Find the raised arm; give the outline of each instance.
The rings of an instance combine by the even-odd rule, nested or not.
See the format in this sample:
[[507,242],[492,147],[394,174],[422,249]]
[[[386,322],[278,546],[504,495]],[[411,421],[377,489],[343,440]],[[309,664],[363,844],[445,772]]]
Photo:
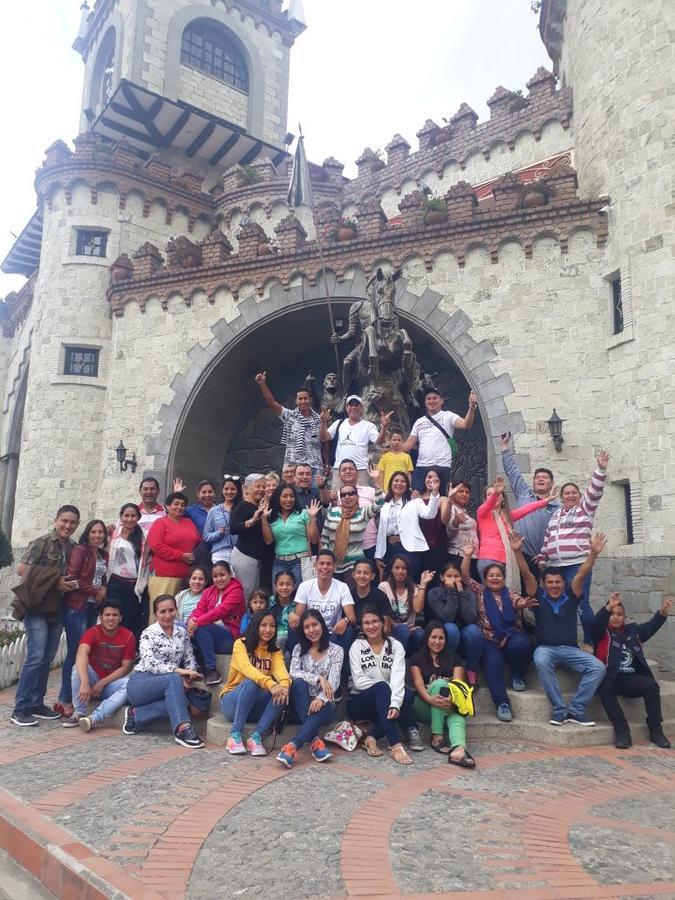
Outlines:
[[607,538],[605,534],[601,532],[597,532],[591,539],[591,548],[589,553],[572,580],[570,587],[573,593],[578,597],[582,597],[584,580],[591,572],[595,562],[607,543]]
[[466,430],[470,429],[474,423],[478,400],[477,396],[474,391],[471,391],[469,395],[469,407],[464,417],[458,417],[454,423],[454,429]]
[[588,486],[580,502],[581,507],[587,515],[593,517],[596,511],[603,494],[607,473],[607,468],[609,461],[609,453],[606,451],[600,451],[597,456],[597,466],[593,473]]
[[260,388],[264,400],[267,406],[274,411],[276,415],[281,415],[283,407],[274,397],[267,385],[266,380],[266,371],[258,373],[255,377],[255,381]]
[[[330,410],[325,407],[321,409],[320,418],[320,423],[319,438],[321,442],[332,442],[334,435],[331,434],[328,428],[328,422],[330,415]],[[336,428],[337,430],[338,424],[334,422]]]
[[522,552],[523,539],[517,532],[511,532],[509,536],[509,541],[525,585],[525,590],[528,596],[534,596],[537,590],[537,580],[530,570]]
[[500,442],[503,468],[512,490],[518,501],[521,502],[527,499],[531,499],[535,497],[534,493],[530,487],[526,482],[516,462],[514,453],[510,446],[510,434],[508,432],[500,436]]

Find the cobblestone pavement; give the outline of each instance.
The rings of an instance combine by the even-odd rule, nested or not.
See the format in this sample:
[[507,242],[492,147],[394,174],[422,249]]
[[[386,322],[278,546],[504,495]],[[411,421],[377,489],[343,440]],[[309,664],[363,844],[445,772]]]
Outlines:
[[564,749],[491,741],[472,746],[479,767],[474,773],[460,770],[427,749],[406,769],[387,757],[372,760],[362,751],[337,754],[327,765],[314,764],[306,754],[290,773],[271,759],[230,757],[219,746],[191,752],[176,745],[169,734],[124,735],[106,727],[87,735],[47,721],[32,729],[17,729],[8,722],[13,691],[0,692],[0,843],[57,896],[100,900],[105,897],[168,900],[255,896],[280,900],[310,897],[373,896],[446,897],[467,900],[517,897],[523,900],[675,897],[675,753],[644,744],[622,753],[611,747]]

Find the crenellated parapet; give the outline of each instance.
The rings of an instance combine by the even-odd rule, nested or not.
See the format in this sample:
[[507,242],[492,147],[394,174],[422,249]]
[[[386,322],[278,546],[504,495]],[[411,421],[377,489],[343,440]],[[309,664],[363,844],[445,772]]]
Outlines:
[[203,190],[203,176],[192,172],[177,173],[168,163],[156,156],[144,160],[125,142],[110,143],[87,132],[74,139],[74,151],[62,141],[57,141],[46,150],[42,166],[37,170],[35,184],[39,205],[45,204],[50,211],[56,191],[63,190],[67,206],[72,204],[74,187],[84,184],[88,186],[92,206],[97,204],[99,190],[113,188],[119,195],[119,209],[124,210],[128,196],[133,192],[141,195],[143,202],[143,216],[147,217],[153,204],[158,203],[165,207],[166,224],[171,224],[174,213],[183,211],[188,217],[188,231],[192,231],[198,217],[212,219],[215,209],[213,196]]
[[380,195],[387,187],[399,192],[406,180],[415,180],[425,171],[435,171],[440,179],[447,165],[455,162],[463,170],[468,159],[478,153],[488,160],[495,145],[506,144],[510,150],[514,149],[518,137],[524,133],[531,133],[536,141],[541,140],[542,130],[551,121],[558,121],[564,130],[569,128],[572,115],[572,94],[569,88],[556,89],[556,77],[541,66],[527,83],[527,95],[498,86],[488,102],[491,118],[479,124],[477,113],[464,102],[443,126],[428,119],[417,133],[419,150],[410,154],[410,144],[397,133],[386,147],[386,162],[370,148],[366,148],[357,161],[358,176],[345,186],[345,200],[356,202],[359,198],[370,195]]
[[[495,182],[493,198],[478,205],[475,189],[463,181],[451,187],[433,211],[441,216],[431,217],[428,201],[420,190],[404,196],[400,204],[400,215],[396,222],[388,221],[377,200],[370,198],[359,204],[352,232],[346,223],[329,231],[334,236],[323,245],[323,261],[339,282],[353,265],[360,265],[368,275],[384,258],[399,268],[412,257],[421,258],[430,271],[435,257],[444,252],[452,254],[462,269],[468,252],[477,247],[484,247],[492,264],[498,262],[500,247],[511,240],[521,244],[526,259],[533,257],[533,246],[539,237],[555,238],[563,254],[567,252],[569,238],[580,229],[593,234],[597,248],[606,245],[607,220],[601,211],[608,198],[580,202],[576,193],[576,174],[567,164],[549,170],[541,180],[525,184],[509,173]],[[237,300],[241,286],[253,284],[260,295],[271,280],[287,286],[299,276],[315,285],[323,267],[316,240],[308,241],[303,225],[290,213],[276,227],[276,240],[272,243],[259,224],[244,219],[237,236],[239,253],[233,253],[223,233],[214,228],[199,246],[181,238],[181,251],[188,255],[190,264],[179,262],[175,243],[167,248],[167,262],[158,248],[147,243],[135,254],[130,272],[128,257],[120,270],[126,277],[115,279],[115,262],[108,297],[114,315],[122,317],[126,303],[135,302],[143,309],[150,298],[158,298],[166,309],[170,296],[182,295],[187,301],[200,290],[214,303],[216,291],[225,287]],[[335,209],[326,208],[321,230],[335,220]],[[343,239],[338,237],[342,231],[349,232]]]

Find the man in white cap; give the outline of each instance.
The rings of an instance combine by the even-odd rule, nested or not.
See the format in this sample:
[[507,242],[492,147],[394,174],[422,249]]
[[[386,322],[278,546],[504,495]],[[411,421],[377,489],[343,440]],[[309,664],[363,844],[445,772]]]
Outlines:
[[255,473],[245,477],[243,488],[243,499],[233,508],[230,519],[230,533],[237,536],[237,543],[232,552],[230,560],[234,573],[243,586],[244,594],[247,599],[251,591],[259,586],[261,566],[265,547],[262,531],[261,519],[264,508],[262,504],[266,488],[265,474]]
[[319,435],[321,441],[332,441],[336,438],[332,486],[332,490],[339,490],[341,483],[339,472],[340,463],[345,459],[353,460],[358,473],[358,484],[365,485],[369,484],[368,467],[368,452],[370,444],[381,446],[385,440],[392,413],[383,413],[380,418],[380,430],[371,422],[363,418],[363,404],[360,396],[353,394],[346,398],[346,416],[337,420],[327,428],[329,410],[322,410],[321,417],[322,426]]

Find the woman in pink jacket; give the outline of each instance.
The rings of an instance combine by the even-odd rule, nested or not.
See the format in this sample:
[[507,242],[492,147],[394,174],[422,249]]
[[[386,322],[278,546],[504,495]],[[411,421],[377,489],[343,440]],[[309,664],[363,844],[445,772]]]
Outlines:
[[486,487],[484,503],[477,510],[479,546],[477,566],[482,581],[487,568],[494,563],[498,563],[506,567],[506,585],[509,590],[520,591],[520,573],[508,538],[513,530],[513,523],[549,503],[557,495],[557,488],[553,488],[549,496],[522,506],[512,512],[509,510],[508,501],[504,494],[506,483],[502,476],[497,476],[492,486]]
[[219,684],[221,676],[216,667],[216,654],[231,653],[235,639],[239,637],[241,620],[245,610],[245,602],[242,583],[232,576],[232,570],[228,562],[222,560],[215,563],[212,570],[213,585],[204,591],[196,607],[187,622],[188,632],[199,648],[204,659],[207,685]]

